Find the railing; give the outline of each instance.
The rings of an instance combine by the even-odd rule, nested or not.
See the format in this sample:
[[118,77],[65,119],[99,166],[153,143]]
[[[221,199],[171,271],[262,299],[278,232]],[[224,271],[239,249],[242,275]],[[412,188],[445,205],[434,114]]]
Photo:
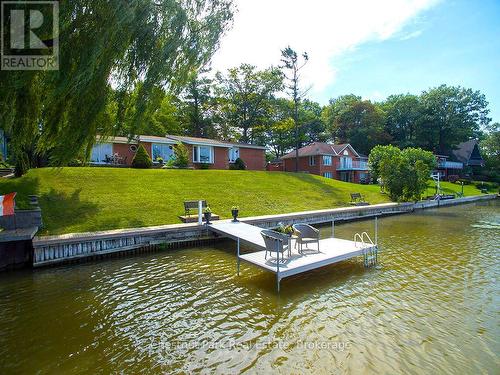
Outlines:
[[336,169],[339,170],[369,170],[368,162],[364,161],[355,160],[351,161],[345,162],[341,161],[336,164]]
[[443,161],[439,161],[438,164],[438,168],[449,169],[463,169],[463,163],[459,162]]
[[364,263],[365,267],[373,266],[377,264],[378,260],[378,247],[371,239],[367,232],[357,233],[354,236],[355,247],[358,248],[360,245],[363,250]]

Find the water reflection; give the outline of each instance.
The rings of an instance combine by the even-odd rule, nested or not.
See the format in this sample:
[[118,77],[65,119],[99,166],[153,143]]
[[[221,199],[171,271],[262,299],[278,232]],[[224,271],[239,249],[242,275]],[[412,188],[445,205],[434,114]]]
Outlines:
[[[259,373],[274,371],[286,373],[374,372],[381,373],[473,373],[498,371],[500,333],[498,312],[500,289],[496,282],[499,275],[499,229],[500,216],[498,203],[447,208],[385,218],[379,221],[380,264],[378,268],[364,269],[361,259],[347,261],[283,280],[281,295],[275,294],[275,276],[243,263],[241,276],[237,278],[234,242],[226,241],[211,247],[180,250],[35,271],[0,275],[0,373],[36,372],[158,372],[179,373],[197,371],[228,373],[246,372]],[[373,230],[373,221],[364,221],[335,226],[338,237],[351,239],[355,231]],[[330,236],[331,227],[322,228],[322,236]]]

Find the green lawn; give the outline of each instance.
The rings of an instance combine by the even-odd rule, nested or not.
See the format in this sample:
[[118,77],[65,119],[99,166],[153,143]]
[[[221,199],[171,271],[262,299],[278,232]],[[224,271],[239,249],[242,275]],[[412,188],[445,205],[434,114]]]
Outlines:
[[[53,234],[179,223],[178,215],[183,214],[183,200],[206,199],[214,212],[229,219],[231,206],[236,205],[240,206],[240,216],[250,216],[329,208],[349,205],[349,192],[361,192],[371,204],[390,201],[387,196],[380,193],[378,186],[350,184],[313,175],[269,172],[203,170],[147,170],[100,168],[72,168],[54,169],[45,168],[32,170],[20,179],[0,179],[0,194],[14,191],[18,192],[17,204],[19,208],[28,208],[27,194],[38,194],[40,198],[44,223],[43,234]],[[460,191],[460,186],[448,183],[443,183],[446,192]],[[465,196],[480,194],[474,186],[465,186]],[[433,188],[429,188],[429,195],[433,193]]]

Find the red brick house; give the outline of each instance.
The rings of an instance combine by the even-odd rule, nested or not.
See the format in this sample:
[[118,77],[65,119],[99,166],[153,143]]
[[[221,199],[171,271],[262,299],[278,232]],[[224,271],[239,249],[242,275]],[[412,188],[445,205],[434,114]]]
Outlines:
[[[350,144],[339,144],[339,145],[316,142],[299,149],[299,171],[306,172],[322,176],[328,178],[336,179],[348,182],[365,183],[369,183],[369,175],[368,158],[362,155],[358,154]],[[282,157],[284,171],[291,172],[295,171],[295,150]]]
[[236,158],[242,158],[248,170],[265,170],[265,147],[255,145],[220,141],[212,139],[168,135],[164,137],[141,135],[131,140],[125,137],[98,138],[98,141],[92,150],[90,162],[94,165],[121,165],[130,166],[139,145],[143,145],[155,164],[160,157],[167,162],[174,154],[174,146],[180,142],[188,148],[190,157],[189,166],[193,168],[199,168],[207,163],[211,169],[229,169],[230,164],[235,162]]

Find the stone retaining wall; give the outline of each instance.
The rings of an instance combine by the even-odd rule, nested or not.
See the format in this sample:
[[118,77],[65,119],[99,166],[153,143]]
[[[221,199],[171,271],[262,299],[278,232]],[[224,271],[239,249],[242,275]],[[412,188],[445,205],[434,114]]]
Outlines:
[[41,227],[42,223],[42,214],[41,209],[37,207],[29,210],[15,210],[15,215],[5,216],[0,216],[0,227],[1,227],[7,230],[20,229],[35,227]]
[[[33,241],[33,266],[39,266],[59,263],[71,260],[85,258],[146,248],[162,244],[169,248],[185,246],[193,246],[218,239],[217,235],[208,230],[205,225],[200,226],[196,223],[157,226],[141,228],[70,234],[55,236],[36,237]],[[356,207],[349,207],[284,214],[242,218],[241,221],[264,228],[275,227],[280,223],[291,224],[299,222],[313,224],[318,224],[336,221],[354,220],[385,215],[391,215],[411,212],[417,209],[432,208],[457,204],[468,203],[483,200],[496,199],[496,195],[492,194],[441,201],[425,201],[414,203],[390,203]]]

